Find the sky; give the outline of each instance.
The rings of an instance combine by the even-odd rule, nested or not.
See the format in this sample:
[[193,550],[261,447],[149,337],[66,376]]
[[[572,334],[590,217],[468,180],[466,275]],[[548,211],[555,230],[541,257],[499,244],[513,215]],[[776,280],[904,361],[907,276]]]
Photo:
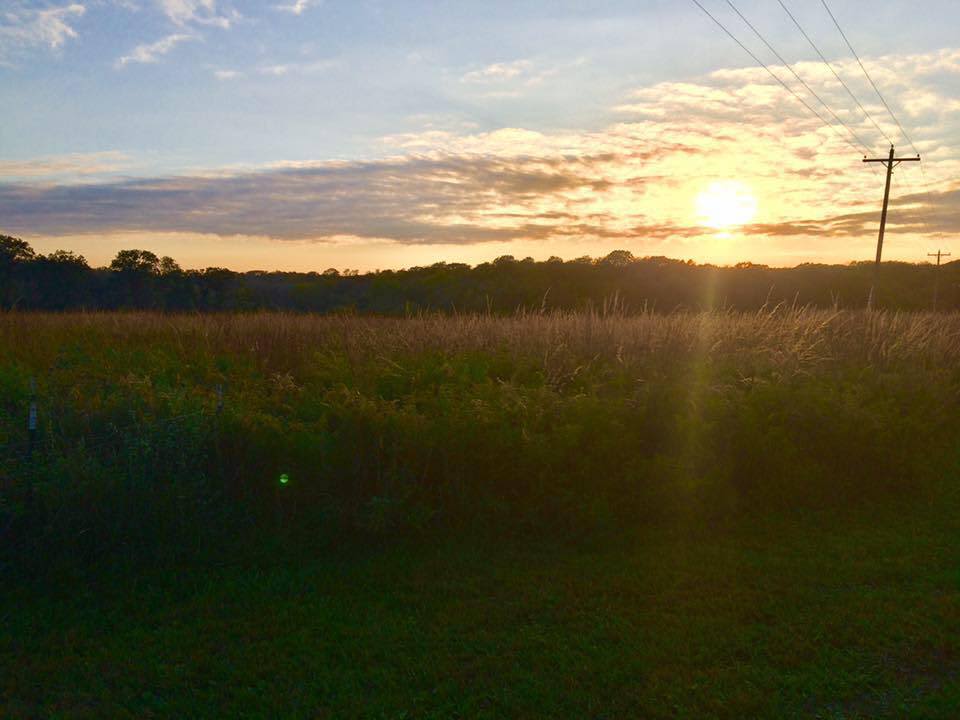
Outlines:
[[[0,233],[26,238],[40,253],[67,248],[103,266],[121,249],[139,248],[174,257],[183,267],[307,271],[400,268],[446,262],[480,263],[507,254],[520,258],[602,256],[614,250],[724,264],[748,261],[786,267],[806,262],[842,263],[873,259],[884,184],[883,168],[861,158],[886,156],[893,141],[899,154],[924,158],[895,170],[884,258],[921,262],[940,247],[949,252],[960,224],[960,3],[949,1],[869,0],[828,0],[829,6],[893,114],[887,111],[820,0],[782,0],[828,62],[824,62],[777,0],[700,0],[783,84],[774,78],[690,0],[402,0],[75,0],[1,0],[0,16]],[[779,57],[746,24],[758,30]]]

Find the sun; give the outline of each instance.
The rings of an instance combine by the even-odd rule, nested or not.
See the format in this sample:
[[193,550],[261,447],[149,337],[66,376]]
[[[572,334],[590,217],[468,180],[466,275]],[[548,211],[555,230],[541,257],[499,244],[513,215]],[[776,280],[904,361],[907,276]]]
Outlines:
[[697,219],[702,226],[725,232],[751,222],[757,214],[758,202],[750,187],[742,182],[734,180],[714,181],[697,195],[695,203]]

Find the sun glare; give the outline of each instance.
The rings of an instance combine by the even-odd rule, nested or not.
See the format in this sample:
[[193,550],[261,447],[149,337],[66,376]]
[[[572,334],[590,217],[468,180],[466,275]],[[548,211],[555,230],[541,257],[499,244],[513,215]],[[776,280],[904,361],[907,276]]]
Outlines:
[[756,215],[758,203],[750,187],[742,182],[733,180],[714,181],[696,196],[696,213],[698,221],[703,226],[724,232],[751,222]]

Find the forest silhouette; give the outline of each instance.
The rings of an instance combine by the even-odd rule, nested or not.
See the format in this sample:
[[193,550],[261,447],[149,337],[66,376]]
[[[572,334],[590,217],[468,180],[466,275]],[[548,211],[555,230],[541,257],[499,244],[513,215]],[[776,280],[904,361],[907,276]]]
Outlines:
[[[323,272],[235,271],[214,267],[201,270],[183,270],[174,259],[138,249],[122,250],[106,268],[92,268],[81,255],[61,250],[45,255],[36,253],[26,240],[0,235],[0,308],[27,310],[155,310],[173,312],[274,310],[305,312],[355,312],[365,314],[402,315],[414,312],[490,312],[509,315],[519,309],[600,310],[672,312],[723,309],[748,311],[783,303],[822,308],[863,308],[875,278],[873,262],[855,262],[847,265],[803,264],[788,269],[743,262],[728,267],[660,257],[636,257],[627,250],[616,250],[601,258],[583,257],[565,261],[556,257],[542,262],[505,256],[475,266],[441,262],[429,266],[370,272],[330,269]],[[898,310],[954,310],[960,307],[960,261],[937,267],[927,263],[886,262],[880,269],[877,307]]]

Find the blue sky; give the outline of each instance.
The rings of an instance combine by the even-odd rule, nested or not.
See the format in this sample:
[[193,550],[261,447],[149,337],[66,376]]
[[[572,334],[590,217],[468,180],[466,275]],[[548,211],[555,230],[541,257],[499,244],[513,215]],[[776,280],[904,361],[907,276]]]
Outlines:
[[[438,260],[480,261],[505,252],[539,257],[602,254],[615,248],[715,261],[753,259],[782,265],[813,258],[842,261],[869,255],[869,225],[858,218],[876,205],[876,183],[843,144],[792,100],[692,3],[683,0],[462,2],[146,0],[6,1],[0,13],[0,231],[26,236],[41,250],[69,246],[101,264],[119,247],[146,246],[193,266],[267,267],[396,267]],[[960,2],[923,2],[833,0],[831,6],[913,139],[930,158],[901,195],[918,199],[904,207],[904,258],[956,228],[949,221],[956,183],[960,80],[956,30],[960,25]],[[886,144],[830,77],[775,0],[739,0],[736,5],[878,153]],[[885,130],[896,133],[819,2],[788,0],[791,9]],[[729,229],[696,220],[697,209],[728,201],[734,186],[750,194],[758,212]],[[702,1],[785,78],[790,78],[722,0]],[[844,187],[829,190],[830,207],[801,181],[823,167]],[[785,206],[781,198],[792,193],[806,207]],[[778,151],[791,156],[782,173],[776,170]],[[842,253],[823,237],[847,237]]]

